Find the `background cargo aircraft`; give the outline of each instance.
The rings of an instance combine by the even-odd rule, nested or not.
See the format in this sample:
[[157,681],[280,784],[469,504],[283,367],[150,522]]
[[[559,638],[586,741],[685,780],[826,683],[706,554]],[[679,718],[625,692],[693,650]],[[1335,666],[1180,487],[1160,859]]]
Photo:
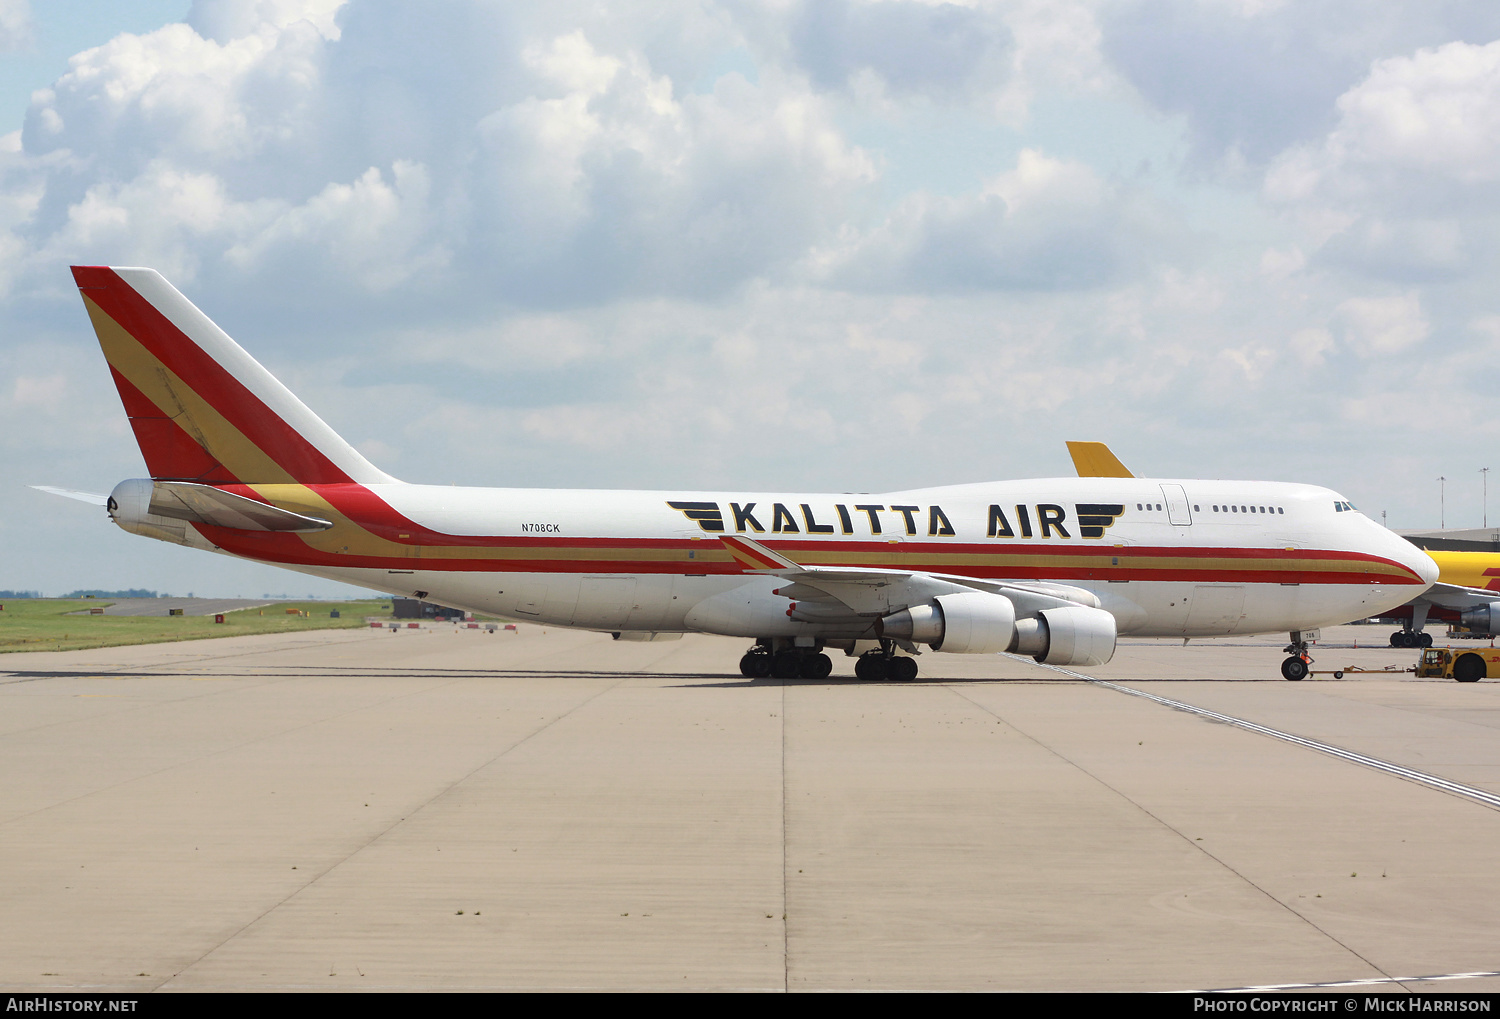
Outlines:
[[1424,532],[1401,532],[1405,538],[1428,553],[1439,569],[1439,582],[1406,604],[1379,616],[1381,620],[1397,622],[1403,627],[1390,635],[1392,647],[1431,647],[1433,637],[1424,631],[1426,624],[1433,621],[1460,625],[1477,634],[1493,635],[1500,631],[1500,549],[1500,532],[1490,529],[1450,529]]
[[154,270],[75,266],[75,277],[151,476],[122,482],[105,501],[115,523],[134,533],[479,612],[650,639],[700,632],[754,639],[739,665],[744,675],[823,677],[832,669],[828,647],[856,656],[860,678],[914,679],[921,647],[948,653],[1018,652],[1055,665],[1098,665],[1111,659],[1118,634],[1182,637],[1288,631],[1292,636],[1282,674],[1296,680],[1307,674],[1306,630],[1388,610],[1428,588],[1437,572],[1425,553],[1360,514],[1332,490],[1290,483],[1135,479],[1098,443],[1074,446],[1093,476],[976,484],[872,494],[578,491],[462,488],[401,483],[369,463]]

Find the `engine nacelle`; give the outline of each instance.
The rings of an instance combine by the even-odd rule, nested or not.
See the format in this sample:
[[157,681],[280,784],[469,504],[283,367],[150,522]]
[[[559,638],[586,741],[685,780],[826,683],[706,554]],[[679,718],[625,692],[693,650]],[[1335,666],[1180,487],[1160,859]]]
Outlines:
[[1086,666],[1105,664],[1113,657],[1117,635],[1115,618],[1107,611],[1082,605],[1042,609],[1037,615],[1017,620],[1013,604],[1004,596],[975,592],[939,596],[932,601],[883,617],[880,632],[885,636],[929,644],[936,652],[981,654],[1004,652],[1027,654],[1044,664]]
[[1463,610],[1460,614],[1461,625],[1472,631],[1479,633],[1493,634],[1500,633],[1500,602],[1491,602],[1479,607]]
[[883,618],[880,625],[883,635],[930,644],[934,650],[952,653],[984,654],[1008,651],[1015,639],[1016,628],[1014,603],[1003,596],[979,592],[939,595],[931,602],[906,609]]
[[1116,621],[1113,615],[1101,609],[1078,606],[1047,609],[1041,611],[1030,643],[1021,638],[1029,635],[1018,632],[1018,645],[1028,643],[1032,646],[1015,648],[1019,653],[1031,653],[1040,663],[1064,666],[1091,666],[1105,664],[1113,657],[1117,639]]
[[131,533],[179,544],[196,545],[197,532],[190,532],[185,521],[155,514],[150,511],[155,482],[149,479],[133,479],[120,482],[113,490],[106,505],[110,518],[123,529]]

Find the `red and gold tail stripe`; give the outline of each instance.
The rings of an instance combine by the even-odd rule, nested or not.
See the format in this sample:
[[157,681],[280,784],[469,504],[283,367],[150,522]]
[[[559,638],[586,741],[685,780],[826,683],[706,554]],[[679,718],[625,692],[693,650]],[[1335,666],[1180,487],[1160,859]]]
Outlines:
[[[131,418],[153,419],[150,408],[169,420],[205,451],[210,463],[220,464],[225,472],[214,480],[249,479],[270,483],[348,483],[348,476],[108,267],[73,267],[74,276],[105,355],[116,376],[130,384],[120,392]],[[176,441],[154,435],[149,439],[136,429],[149,464],[166,462],[156,441]],[[172,463],[184,473],[153,473],[154,477],[200,478],[197,458]]]

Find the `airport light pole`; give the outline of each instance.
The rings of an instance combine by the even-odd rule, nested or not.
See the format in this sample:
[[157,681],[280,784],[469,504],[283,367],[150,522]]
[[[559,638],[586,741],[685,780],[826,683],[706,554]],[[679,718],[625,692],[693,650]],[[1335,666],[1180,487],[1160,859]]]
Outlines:
[[1446,479],[1443,475],[1437,479],[1440,483],[1440,529],[1445,529],[1445,483]]
[[1487,528],[1487,474],[1491,468],[1486,467],[1479,470],[1482,476],[1482,485],[1483,527]]

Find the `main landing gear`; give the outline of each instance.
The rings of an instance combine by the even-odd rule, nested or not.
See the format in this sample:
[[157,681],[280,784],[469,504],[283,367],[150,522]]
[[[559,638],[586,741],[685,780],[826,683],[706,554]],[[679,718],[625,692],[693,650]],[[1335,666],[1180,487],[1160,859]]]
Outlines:
[[833,666],[831,658],[814,648],[789,648],[774,652],[766,645],[758,644],[740,659],[740,673],[747,678],[763,678],[770,677],[780,679],[802,678],[807,679],[823,679],[831,674]]
[[[806,679],[825,679],[832,673],[833,661],[817,646],[794,646],[787,638],[761,639],[744,654],[739,663],[740,673],[747,678]],[[895,654],[895,643],[882,639],[881,647],[865,652],[855,660],[855,677],[862,681],[869,682],[893,681],[908,682],[917,679],[918,667],[915,658]]]
[[1424,648],[1431,647],[1433,642],[1432,634],[1404,629],[1393,632],[1390,637],[1390,646],[1394,648]]
[[914,658],[894,655],[888,651],[878,649],[864,653],[856,660],[855,675],[860,681],[871,682],[889,681],[908,682],[916,679],[918,672],[918,665]]

